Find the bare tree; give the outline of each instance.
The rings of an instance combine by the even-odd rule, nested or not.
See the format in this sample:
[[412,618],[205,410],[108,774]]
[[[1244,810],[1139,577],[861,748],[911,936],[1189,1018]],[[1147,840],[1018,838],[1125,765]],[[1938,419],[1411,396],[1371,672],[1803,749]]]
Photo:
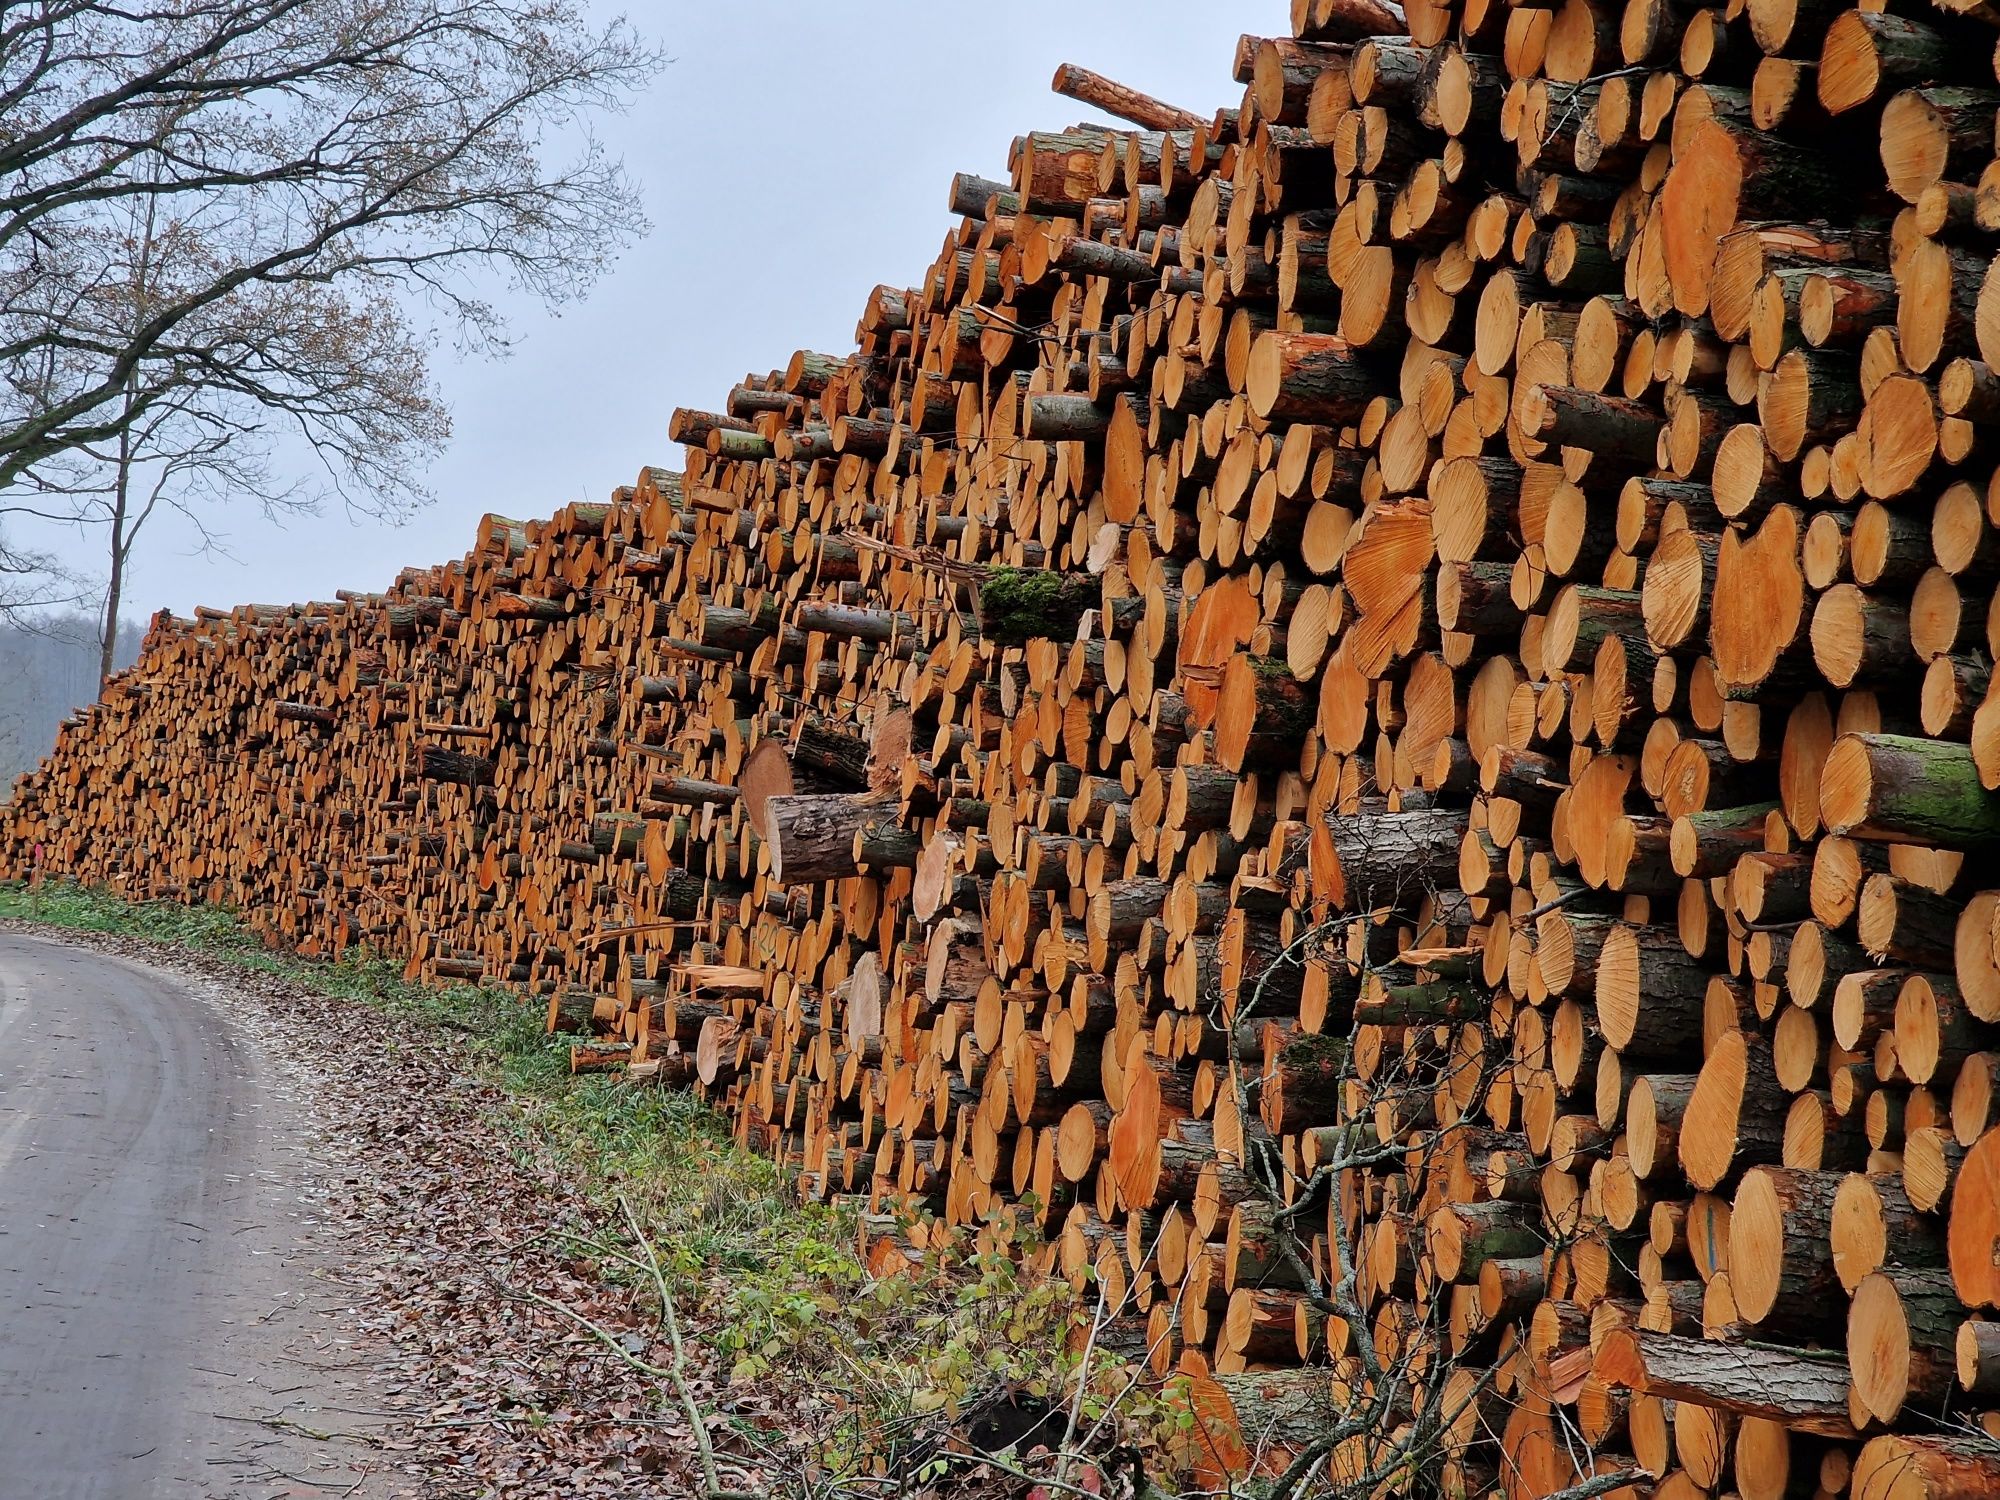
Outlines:
[[[446,432],[424,356],[441,333],[469,349],[504,350],[507,325],[489,296],[496,284],[555,305],[585,290],[619,247],[646,228],[632,185],[587,128],[590,111],[623,106],[660,63],[622,19],[595,28],[576,0],[207,0],[138,8],[95,0],[23,0],[0,9],[0,489],[35,485],[74,498],[81,465],[157,470],[180,455],[179,480],[222,457],[240,463],[272,424],[302,436],[318,454],[327,487],[367,506],[418,500],[414,461]],[[129,520],[147,507],[130,477],[100,487]]]
[[[163,504],[191,523],[203,548],[220,550],[221,539],[204,513],[208,508],[254,501],[267,519],[316,510],[326,489],[272,466],[273,425],[260,403],[241,391],[183,377],[169,366],[146,365],[135,372],[118,404],[119,430],[107,442],[86,441],[28,471],[0,499],[0,517],[62,523],[96,534],[107,564],[98,632],[100,683],[111,674],[130,563],[148,522]],[[417,467],[449,434],[449,416],[430,384],[422,351],[390,308],[380,317],[314,287],[287,296],[254,298],[261,321],[253,333],[297,370],[315,358],[322,410],[313,446],[335,466],[335,487],[372,514],[392,515],[424,498]],[[126,263],[104,278],[102,297],[123,328],[141,327],[166,302],[209,272],[211,262],[201,241],[161,222],[158,198],[137,198],[128,203],[129,230],[116,244]],[[144,378],[164,378],[166,389],[143,389]]]
[[13,782],[17,771],[31,765],[33,757],[29,745],[29,731],[24,710],[10,701],[0,705],[0,804],[11,800]]
[[6,508],[0,508],[0,620],[10,619],[44,609],[76,605],[86,596],[82,583],[71,574],[54,555],[11,543],[5,526]]
[[[60,723],[82,705],[98,695],[98,626],[93,616],[58,607],[43,607],[10,618],[0,612],[0,799],[4,799],[16,775],[31,769],[54,742]],[[125,621],[116,644],[115,664],[124,665],[136,658],[144,628]]]

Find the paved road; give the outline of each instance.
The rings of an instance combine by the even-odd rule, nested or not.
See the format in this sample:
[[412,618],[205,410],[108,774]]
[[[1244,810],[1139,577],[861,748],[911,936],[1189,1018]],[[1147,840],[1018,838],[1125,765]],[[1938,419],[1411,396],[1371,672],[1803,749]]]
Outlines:
[[152,1498],[386,1494],[363,1480],[366,1448],[304,1435],[368,1427],[362,1408],[337,1406],[363,1361],[335,1332],[324,1252],[308,1247],[297,1115],[253,1035],[205,995],[162,971],[49,941],[0,933],[0,1492],[10,1500],[148,1500]]

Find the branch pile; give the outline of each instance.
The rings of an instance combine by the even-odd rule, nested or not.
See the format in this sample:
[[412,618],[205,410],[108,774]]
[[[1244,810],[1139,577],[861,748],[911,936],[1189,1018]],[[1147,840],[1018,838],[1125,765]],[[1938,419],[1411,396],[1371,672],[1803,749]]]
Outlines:
[[1006,1243],[1020,1214],[1044,1226],[1048,1268],[1113,1289],[1101,1345],[1214,1374],[1209,1404],[1270,1450],[1305,1446],[1299,1392],[1373,1393],[1388,1425],[1442,1427],[1446,1489],[1534,1497],[1597,1472],[1649,1471],[1632,1493],[1962,1498],[2000,1491],[2000,1448],[1975,1434],[2000,1385],[2000,700],[1988,695],[2000,619],[2000,304],[1994,11],[1985,5],[1433,1],[1297,0],[1293,36],[1240,43],[1241,106],[1201,119],[1070,68],[1057,86],[1135,123],[1020,136],[1007,181],[954,180],[951,231],[920,286],[873,292],[849,354],[806,353],[671,423],[688,463],[538,524],[489,517],[465,559],[332,604],[157,619],[140,663],[74,723],[8,811],[0,873],[58,872],[139,895],[237,903],[292,948],[327,955],[359,942],[407,955],[411,975],[518,984],[594,1065],[703,1087],[811,1193],[855,1200],[877,1269],[950,1232]]

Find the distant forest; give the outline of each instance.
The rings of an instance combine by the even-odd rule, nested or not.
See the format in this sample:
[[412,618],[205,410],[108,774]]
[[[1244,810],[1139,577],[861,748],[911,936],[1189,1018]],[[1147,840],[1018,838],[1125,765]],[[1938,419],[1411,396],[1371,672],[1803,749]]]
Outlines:
[[[15,778],[35,765],[52,746],[62,718],[97,698],[97,621],[85,615],[49,615],[26,621],[0,621],[0,802],[10,798]],[[127,621],[121,628],[114,662],[121,668],[136,660],[145,626]]]

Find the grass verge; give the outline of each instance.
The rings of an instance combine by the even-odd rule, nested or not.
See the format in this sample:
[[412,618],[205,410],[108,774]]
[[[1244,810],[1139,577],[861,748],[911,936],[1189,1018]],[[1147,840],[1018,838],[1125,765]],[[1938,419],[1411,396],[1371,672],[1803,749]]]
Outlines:
[[[394,962],[361,956],[320,963],[273,949],[226,909],[134,902],[76,885],[0,883],[0,917],[63,930],[138,938],[181,948],[452,1034],[471,1071],[503,1091],[520,1151],[551,1155],[595,1212],[595,1224],[574,1226],[601,1235],[618,1222],[616,1199],[623,1194],[670,1268],[703,1362],[718,1380],[805,1398],[811,1467],[840,1493],[839,1477],[880,1473],[934,1448],[936,1429],[974,1399],[999,1389],[1061,1404],[1080,1372],[1066,1346],[1085,1313],[1067,1282],[1026,1273],[1014,1257],[936,1255],[907,1275],[871,1278],[854,1253],[854,1223],[836,1208],[797,1200],[774,1163],[736,1145],[720,1113],[685,1091],[627,1085],[612,1075],[569,1073],[568,1039],[545,1036],[539,1013],[509,992],[469,985],[430,987],[406,983]],[[1091,1421],[1115,1404],[1122,1437],[1176,1416],[1107,1358],[1089,1381],[1082,1412]]]

